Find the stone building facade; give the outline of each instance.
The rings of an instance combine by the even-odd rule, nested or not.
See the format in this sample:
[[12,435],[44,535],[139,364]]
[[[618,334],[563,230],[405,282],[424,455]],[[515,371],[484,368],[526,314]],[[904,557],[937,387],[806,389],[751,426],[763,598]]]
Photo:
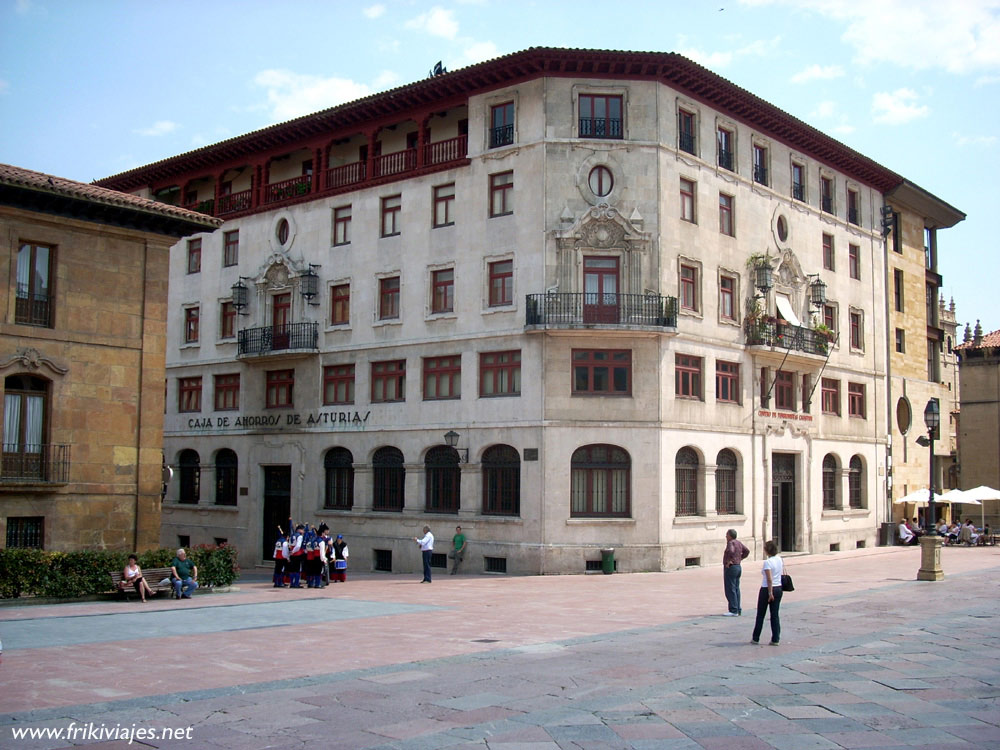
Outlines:
[[[982,486],[1000,489],[1000,329],[984,335],[978,320],[973,332],[967,326],[964,341],[954,349],[958,355],[961,401],[958,448],[960,487],[966,490]],[[1000,525],[1000,500],[984,500],[982,510],[969,506],[962,506],[965,513],[971,513],[977,522],[984,519],[995,531]]]
[[755,552],[772,537],[786,550],[817,551],[870,545],[889,514],[886,491],[888,384],[885,247],[880,218],[885,196],[905,182],[901,177],[679,55],[535,48],[386,92],[105,179],[100,184],[213,214],[226,220],[221,232],[176,243],[171,257],[164,451],[176,472],[163,508],[163,542],[236,542],[244,565],[265,562],[285,520],[325,522],[348,538],[355,567],[402,571],[420,568],[413,536],[427,523],[445,541],[459,523],[470,540],[471,568],[491,572],[578,573],[600,564],[601,548],[614,548],[619,570],[663,570],[717,561],[725,530],[733,527]]
[[162,472],[163,392],[169,250],[177,238],[193,232],[211,232],[221,221],[142,198],[0,164],[0,240],[8,281],[0,289],[0,370],[4,398],[3,451],[0,466],[0,538],[7,547],[36,547],[54,550],[99,549],[139,550],[159,545]]

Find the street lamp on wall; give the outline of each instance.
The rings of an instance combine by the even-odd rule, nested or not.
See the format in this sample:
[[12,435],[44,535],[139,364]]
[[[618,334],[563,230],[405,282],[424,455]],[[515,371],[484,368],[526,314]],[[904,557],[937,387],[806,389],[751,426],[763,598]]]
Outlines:
[[468,448],[456,448],[460,435],[453,430],[450,430],[443,436],[447,445],[456,451],[462,463],[468,463]]
[[766,296],[774,286],[773,275],[773,269],[768,260],[764,259],[756,266],[754,276],[754,282],[755,286],[762,296]]
[[308,270],[300,275],[300,290],[301,294],[306,300],[308,304],[320,304],[312,300],[318,296],[318,284],[319,278],[314,269],[320,267],[311,263]]
[[247,314],[242,311],[248,306],[248,289],[244,282],[247,277],[239,277],[239,280],[231,287],[232,303],[233,306],[240,315]]
[[818,308],[822,308],[827,303],[826,290],[827,285],[820,279],[817,273],[814,279],[809,285],[810,295],[810,301],[811,305]]

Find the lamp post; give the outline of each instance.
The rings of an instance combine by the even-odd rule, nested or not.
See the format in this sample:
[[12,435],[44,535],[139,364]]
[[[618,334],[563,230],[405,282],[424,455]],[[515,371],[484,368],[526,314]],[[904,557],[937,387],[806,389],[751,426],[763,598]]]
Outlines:
[[929,446],[930,455],[928,511],[925,520],[925,533],[920,537],[921,553],[921,565],[917,576],[918,580],[934,581],[943,579],[944,575],[940,561],[941,538],[937,536],[934,523],[935,497],[934,441],[937,437],[940,424],[940,406],[937,398],[930,398],[924,410],[924,419],[928,432],[927,436],[918,439],[918,444]]

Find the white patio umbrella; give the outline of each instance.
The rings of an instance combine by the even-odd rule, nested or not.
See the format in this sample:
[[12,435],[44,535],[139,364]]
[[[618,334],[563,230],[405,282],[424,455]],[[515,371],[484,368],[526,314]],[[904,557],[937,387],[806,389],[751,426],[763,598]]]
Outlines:
[[981,505],[980,501],[970,496],[968,492],[957,489],[953,489],[943,493],[940,497],[943,502],[955,503],[973,505]]
[[1000,500],[1000,491],[984,485],[981,485],[972,489],[963,491],[962,496],[963,498],[961,502],[970,502],[974,500],[981,505],[981,526],[985,526],[985,507],[982,501],[991,500]]
[[[916,490],[903,497],[895,499],[893,504],[899,504],[912,503],[916,505],[926,505],[928,502],[928,490],[925,488],[920,490]],[[935,503],[942,502],[947,502],[940,493],[935,493],[934,498]]]

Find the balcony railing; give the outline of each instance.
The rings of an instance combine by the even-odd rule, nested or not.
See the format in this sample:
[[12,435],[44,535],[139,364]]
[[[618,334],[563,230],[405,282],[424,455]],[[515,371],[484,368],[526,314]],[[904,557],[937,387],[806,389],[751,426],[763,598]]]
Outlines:
[[860,225],[859,212],[856,207],[850,207],[848,210],[848,222],[854,225]]
[[205,200],[195,201],[181,206],[185,209],[208,215],[214,215],[215,199],[207,199]]
[[366,162],[362,161],[356,162],[331,168],[326,172],[325,183],[326,189],[333,189],[347,186],[359,183],[365,180],[366,174]]
[[245,329],[238,331],[238,356],[249,355],[264,355],[287,351],[316,349],[318,342],[318,330],[316,322],[302,322],[283,325]]
[[425,163],[429,165],[436,165],[465,158],[467,154],[467,135],[461,135],[454,138],[427,144],[425,146]]
[[733,151],[726,149],[719,149],[718,156],[718,165],[722,168],[733,172]]
[[832,213],[833,211],[832,196],[821,196],[821,203],[822,211],[828,213]]
[[682,132],[679,135],[679,148],[684,151],[694,155],[696,150],[696,142],[694,134]]
[[800,183],[793,183],[792,188],[792,195],[795,200],[804,201],[804,185]]
[[311,183],[312,179],[311,175],[303,175],[298,177],[274,183],[268,184],[265,189],[265,196],[264,200],[265,204],[280,202],[292,198],[308,194],[311,189]]
[[21,445],[4,443],[0,466],[0,483],[66,483],[69,477],[70,445],[42,444]]
[[417,153],[416,149],[407,149],[402,151],[375,157],[373,168],[373,178],[388,176],[405,172],[415,169]]
[[622,120],[609,118],[580,118],[579,123],[579,137],[584,138],[597,138],[618,139],[622,139]]
[[46,327],[50,326],[51,304],[52,298],[48,295],[36,293],[29,296],[27,284],[18,284],[15,308],[15,323]]
[[827,335],[818,332],[810,328],[765,321],[747,321],[747,343],[751,345],[770,346],[776,348],[780,348],[825,356],[829,350],[830,340]]
[[652,295],[602,293],[555,293],[527,295],[526,312],[526,326],[565,327],[592,326],[590,325],[676,327],[677,322],[677,298]]
[[246,190],[240,192],[219,197],[217,216],[221,216],[250,209],[252,204],[252,190]]
[[490,130],[490,148],[494,148],[512,144],[514,141],[514,124],[501,125]]
[[753,176],[755,182],[765,186],[768,186],[768,171],[766,167],[761,165],[754,165]]

